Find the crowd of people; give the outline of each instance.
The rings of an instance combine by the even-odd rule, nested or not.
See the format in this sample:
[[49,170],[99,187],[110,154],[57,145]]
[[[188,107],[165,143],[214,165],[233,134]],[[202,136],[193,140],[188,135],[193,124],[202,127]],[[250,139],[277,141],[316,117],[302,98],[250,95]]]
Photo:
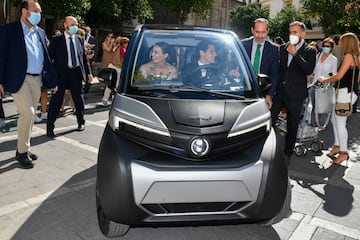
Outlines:
[[[68,16],[64,19],[63,30],[56,30],[49,40],[43,29],[38,26],[41,20],[42,9],[38,0],[28,0],[21,3],[21,15],[19,20],[0,27],[0,45],[2,49],[0,63],[0,128],[6,127],[5,113],[2,102],[5,91],[11,94],[18,113],[17,126],[17,144],[15,156],[20,165],[25,168],[32,168],[38,156],[31,151],[31,133],[34,122],[46,121],[47,130],[46,135],[50,138],[57,137],[54,131],[56,119],[64,113],[65,93],[69,96],[69,101],[77,120],[78,126],[76,130],[81,131],[85,130],[84,105],[84,94],[88,93],[93,77],[92,73],[97,61],[98,52],[98,41],[91,33],[91,29],[88,25],[80,28],[77,19],[73,16]],[[121,68],[122,61],[125,55],[128,38],[118,37],[111,47],[107,67]],[[40,113],[37,115],[37,109],[40,102]],[[103,45],[104,56],[107,56]]]
[[[356,104],[357,100],[360,64],[359,45],[358,37],[353,33],[346,33],[333,39],[328,37],[322,40],[320,46],[317,41],[305,42],[306,28],[304,23],[297,21],[292,22],[289,27],[289,42],[284,43],[280,37],[275,38],[273,43],[268,40],[268,23],[266,19],[261,18],[255,20],[252,29],[253,36],[243,42],[256,73],[263,73],[269,76],[272,83],[272,87],[265,97],[271,111],[273,127],[275,127],[280,114],[285,113],[287,130],[285,139],[284,154],[289,157],[293,154],[297,139],[299,124],[302,117],[304,105],[309,93],[308,88],[321,83],[323,87],[334,82],[332,86],[336,90],[326,101],[331,103],[340,102],[350,102],[354,105],[352,112],[356,112]],[[334,137],[334,144],[327,156],[332,159],[332,164],[340,164],[344,161],[349,160],[348,145],[347,116],[341,116],[336,114],[334,105],[331,115],[331,119]],[[271,51],[265,44],[278,47],[278,51]]]
[[[91,33],[91,28],[87,26],[80,28],[77,19],[73,16],[67,16],[64,20],[63,31],[57,30],[49,41],[45,33],[38,25],[41,19],[41,7],[37,0],[28,0],[21,3],[21,15],[19,21],[5,25],[0,28],[0,46],[2,50],[0,62],[0,129],[6,125],[1,99],[6,91],[12,94],[19,115],[17,123],[18,135],[16,158],[23,167],[33,168],[33,161],[39,157],[30,151],[30,140],[31,130],[34,122],[47,121],[47,136],[53,139],[56,135],[54,131],[56,119],[64,112],[65,96],[68,92],[71,107],[76,117],[79,131],[85,130],[84,107],[84,94],[88,93],[93,76],[92,72],[99,54],[99,45],[97,40]],[[306,25],[298,20],[289,24],[289,42],[284,42],[280,36],[271,41],[268,36],[269,32],[268,19],[260,18],[255,20],[251,29],[252,36],[242,41],[256,74],[267,74],[271,80],[272,86],[264,96],[270,110],[273,126],[277,122],[279,114],[286,112],[287,130],[283,152],[287,156],[291,156],[296,143],[297,133],[304,103],[308,95],[308,87],[318,83],[327,84],[334,83],[338,93],[330,101],[352,99],[352,103],[356,103],[359,77],[359,40],[355,34],[347,33],[333,38],[326,38],[319,42],[306,42]],[[169,54],[167,42],[159,42],[152,47],[151,61],[141,66],[140,70],[142,77],[157,76],[169,80],[178,77],[178,70],[167,61]],[[101,45],[102,54],[100,68],[109,68],[116,71],[117,86],[129,38],[108,33]],[[331,119],[334,136],[334,145],[328,155],[333,159],[332,163],[338,164],[349,159],[348,148],[348,137],[346,125],[347,116],[340,116],[333,112]],[[211,42],[203,41],[197,47],[199,57],[198,64],[204,65],[214,63],[217,55],[215,47]],[[105,86],[102,104],[107,107],[112,90],[110,86]],[[199,68],[198,77],[205,77],[208,73]],[[229,69],[229,74],[240,75],[235,69]],[[40,116],[35,112],[40,101]],[[194,76],[188,82],[194,81]],[[228,57],[231,61],[231,52]],[[192,82],[195,86],[198,82]]]

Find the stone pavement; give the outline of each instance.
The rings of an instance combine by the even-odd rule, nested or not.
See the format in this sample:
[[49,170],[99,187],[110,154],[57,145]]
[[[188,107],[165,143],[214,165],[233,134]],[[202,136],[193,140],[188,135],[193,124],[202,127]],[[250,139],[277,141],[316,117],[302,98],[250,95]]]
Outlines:
[[[92,88],[86,100],[86,131],[76,132],[76,117],[69,112],[66,117],[57,119],[55,131],[58,137],[51,140],[45,136],[46,123],[35,124],[32,136],[32,151],[40,156],[35,162],[35,168],[28,170],[20,168],[14,157],[16,146],[16,123],[17,113],[11,97],[6,95],[4,102],[7,126],[0,131],[0,240],[17,239],[72,239],[106,239],[98,229],[95,207],[95,181],[98,146],[108,117],[108,107],[101,106],[101,93],[97,88]],[[292,189],[292,216],[272,226],[265,227],[255,224],[191,227],[131,228],[128,234],[121,239],[153,240],[164,239],[203,239],[210,240],[214,239],[291,240],[326,240],[330,239],[345,240],[360,239],[360,132],[359,128],[360,112],[349,117],[350,160],[347,167],[331,165],[325,150],[320,157],[311,152],[303,157],[292,156],[289,166]],[[332,131],[330,126],[319,134],[324,141],[324,149],[329,149],[332,143]]]

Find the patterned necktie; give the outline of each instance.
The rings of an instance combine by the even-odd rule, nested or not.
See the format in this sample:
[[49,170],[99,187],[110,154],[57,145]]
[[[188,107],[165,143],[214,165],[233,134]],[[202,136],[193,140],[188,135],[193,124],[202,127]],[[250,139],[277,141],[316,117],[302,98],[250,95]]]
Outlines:
[[253,65],[255,73],[256,73],[256,76],[259,72],[260,60],[260,52],[261,44],[258,44],[256,49],[254,61]]
[[71,61],[71,65],[72,67],[76,67],[76,60],[75,51],[74,44],[71,37],[69,37],[70,43],[70,47]]

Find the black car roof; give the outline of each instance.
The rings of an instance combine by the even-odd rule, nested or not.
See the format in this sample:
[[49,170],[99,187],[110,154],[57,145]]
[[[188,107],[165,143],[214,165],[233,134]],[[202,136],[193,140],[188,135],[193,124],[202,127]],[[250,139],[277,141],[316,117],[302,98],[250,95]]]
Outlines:
[[175,25],[155,24],[142,24],[144,25],[140,25],[136,26],[135,31],[142,31],[147,29],[162,30],[195,30],[206,31],[222,33],[232,33],[232,31],[227,29],[214,28],[208,27],[195,26],[189,25]]

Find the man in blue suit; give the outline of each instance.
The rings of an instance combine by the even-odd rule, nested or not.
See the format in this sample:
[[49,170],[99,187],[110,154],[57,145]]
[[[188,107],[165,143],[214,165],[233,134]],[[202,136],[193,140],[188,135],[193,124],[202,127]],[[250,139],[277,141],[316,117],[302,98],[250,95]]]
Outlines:
[[19,21],[7,24],[0,28],[0,97],[3,95],[5,90],[12,94],[19,115],[17,123],[18,139],[17,145],[16,158],[23,167],[28,168],[33,168],[33,160],[37,160],[38,156],[30,152],[30,135],[34,120],[34,115],[40,96],[42,86],[55,92],[57,88],[57,76],[51,64],[46,44],[45,31],[37,26],[41,19],[41,8],[39,4],[36,0],[29,0],[21,2],[21,16]]
[[[274,44],[268,40],[268,34],[269,30],[268,25],[268,21],[263,18],[259,18],[254,21],[253,27],[251,29],[253,36],[249,38],[242,41],[247,53],[253,64],[256,75],[259,73],[268,75],[271,80],[271,87],[264,98],[271,109],[273,102],[272,100],[274,96],[278,84],[279,72],[279,48]],[[257,48],[259,53],[258,57],[256,56]]]
[[82,81],[92,81],[92,77],[91,68],[86,53],[84,45],[84,40],[77,33],[78,27],[78,22],[75,17],[71,16],[65,17],[64,26],[65,32],[58,36],[54,36],[51,41],[49,47],[49,54],[59,78],[58,91],[52,95],[49,106],[47,125],[47,136],[52,138],[55,137],[54,130],[55,125],[54,124],[58,116],[63,100],[65,90],[69,88],[75,104],[76,114],[78,126],[77,130],[82,132],[85,128],[84,111],[84,101],[82,95]]

